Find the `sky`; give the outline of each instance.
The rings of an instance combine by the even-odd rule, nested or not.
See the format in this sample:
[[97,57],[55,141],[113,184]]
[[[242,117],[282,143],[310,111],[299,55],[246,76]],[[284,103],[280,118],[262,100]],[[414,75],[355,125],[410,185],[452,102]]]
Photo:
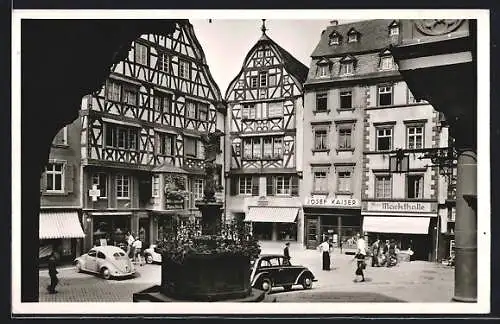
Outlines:
[[[204,51],[208,65],[214,79],[219,86],[223,97],[230,83],[241,70],[245,56],[262,35],[262,19],[248,19],[241,20],[213,19],[211,23],[206,19],[189,20],[194,28],[197,37]],[[321,32],[330,24],[330,20],[288,20],[270,19],[265,22],[267,30],[266,34],[277,43],[309,68],[311,60],[310,56],[320,40]],[[355,20],[339,20],[339,23],[347,23]]]

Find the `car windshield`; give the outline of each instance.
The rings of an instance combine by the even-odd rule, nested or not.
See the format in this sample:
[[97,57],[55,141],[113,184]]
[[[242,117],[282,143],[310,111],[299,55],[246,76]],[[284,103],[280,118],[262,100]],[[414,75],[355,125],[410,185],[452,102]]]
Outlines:
[[125,259],[126,257],[126,255],[122,252],[115,252],[113,255],[116,260]]

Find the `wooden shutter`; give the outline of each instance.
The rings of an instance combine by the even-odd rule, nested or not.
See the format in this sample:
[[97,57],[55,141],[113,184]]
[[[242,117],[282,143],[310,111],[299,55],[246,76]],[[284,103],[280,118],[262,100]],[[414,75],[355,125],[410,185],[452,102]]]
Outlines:
[[258,196],[259,194],[259,177],[252,177],[252,196]]
[[71,193],[73,192],[74,174],[74,167],[72,164],[68,163],[66,163],[65,166],[65,172],[64,176],[65,186],[65,192],[67,193]]
[[274,194],[274,180],[272,176],[267,176],[266,179],[267,196],[273,196]]
[[237,193],[238,177],[233,176],[233,177],[230,178],[230,195],[232,196],[237,195]]
[[299,196],[299,180],[297,176],[291,176],[291,195],[294,196]]

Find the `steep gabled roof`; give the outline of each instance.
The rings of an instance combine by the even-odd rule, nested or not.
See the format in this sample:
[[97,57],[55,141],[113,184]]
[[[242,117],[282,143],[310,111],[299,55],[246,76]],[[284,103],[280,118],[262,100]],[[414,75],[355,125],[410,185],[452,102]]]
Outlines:
[[[389,35],[389,26],[394,20],[379,19],[375,20],[368,20],[333,26],[328,26],[325,31],[321,35],[320,41],[311,55],[311,57],[316,58],[326,56],[339,56],[348,53],[353,53],[375,50],[380,50],[387,47],[391,44],[391,38]],[[349,31],[354,30],[361,35],[360,39],[356,42],[350,42],[344,41],[337,45],[329,45],[330,34],[335,31],[340,35],[347,36]]]
[[236,82],[243,71],[254,50],[258,48],[259,46],[269,44],[276,49],[279,55],[280,55],[286,71],[291,74],[296,78],[297,78],[301,85],[306,81],[309,69],[308,67],[299,61],[294,57],[287,51],[280,46],[268,36],[264,33],[257,42],[248,52],[245,58],[243,63],[242,68],[231,82],[230,82],[226,91],[226,98],[229,90],[232,89],[234,83]]

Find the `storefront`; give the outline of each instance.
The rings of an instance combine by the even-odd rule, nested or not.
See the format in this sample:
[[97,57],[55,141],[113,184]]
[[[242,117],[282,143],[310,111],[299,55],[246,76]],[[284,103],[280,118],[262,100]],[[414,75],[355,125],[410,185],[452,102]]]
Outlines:
[[348,198],[322,197],[312,196],[314,197],[307,197],[304,204],[305,233],[304,241],[307,249],[316,249],[319,244],[326,239],[332,239],[335,248],[339,248],[342,246],[343,252],[354,248],[354,244],[351,244],[352,240],[361,230],[360,200],[356,199]]
[[49,255],[53,246],[59,247],[61,262],[71,262],[82,253],[82,240],[85,236],[85,235],[80,222],[78,211],[61,210],[45,211],[46,210],[40,212],[39,234],[40,244],[40,253],[39,257],[43,259]]
[[276,206],[270,207],[254,206],[249,208],[249,210],[245,217],[244,221],[250,224],[253,235],[259,240],[286,241],[297,241],[297,219],[300,208],[296,207],[280,207]]
[[85,227],[86,239],[85,249],[88,250],[94,246],[108,245],[121,246],[126,243],[125,234],[128,232],[134,233],[134,227],[132,227],[132,212],[110,211],[108,212],[92,212],[86,215],[86,221],[87,223]]
[[416,260],[423,260],[430,261],[434,260],[437,252],[437,238],[439,235],[439,225],[437,211],[437,203],[427,202],[387,201],[368,201],[363,203],[363,232],[368,233],[368,240],[370,244],[378,238],[382,241],[390,240],[394,240],[400,250],[408,250],[410,247],[414,253],[413,258]]

